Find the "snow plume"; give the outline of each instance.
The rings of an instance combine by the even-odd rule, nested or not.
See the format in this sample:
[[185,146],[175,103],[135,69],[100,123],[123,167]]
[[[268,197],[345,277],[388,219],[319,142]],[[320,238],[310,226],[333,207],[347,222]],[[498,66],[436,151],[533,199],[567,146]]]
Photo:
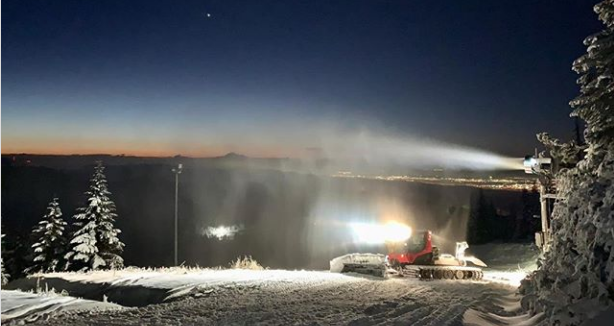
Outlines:
[[226,239],[231,240],[243,229],[243,225],[235,225],[227,226],[222,225],[218,226],[209,226],[201,229],[201,234],[209,238],[217,238],[218,240],[222,240]]
[[474,148],[467,146],[451,144],[435,140],[407,135],[393,135],[383,132],[364,130],[360,132],[345,132],[338,129],[324,129],[333,131],[319,131],[320,143],[315,146],[309,147],[311,152],[315,152],[321,157],[346,166],[351,169],[364,167],[414,169],[426,169],[441,168],[451,170],[523,170],[521,157],[509,157]]
[[[180,218],[194,216],[195,221],[179,223],[181,229],[185,225],[196,225],[188,232],[199,239],[188,259],[204,265],[227,265],[229,257],[252,254],[268,266],[290,268],[324,268],[330,258],[350,252],[380,252],[366,246],[377,246],[379,241],[356,241],[352,226],[393,222],[403,223],[417,230],[430,229],[443,239],[437,243],[446,252],[454,252],[456,242],[465,240],[467,218],[469,213],[470,193],[466,188],[432,186],[415,183],[386,182],[348,178],[331,178],[330,175],[345,168],[357,174],[364,170],[378,173],[403,169],[405,174],[411,168],[435,168],[512,169],[513,160],[494,154],[472,149],[397,135],[386,135],[382,133],[345,131],[341,128],[320,127],[316,125],[310,132],[313,138],[303,144],[310,149],[301,160],[276,160],[252,159],[233,155],[219,159],[216,166],[186,164],[185,172],[181,176],[179,196],[190,196],[191,206],[181,205],[179,210]],[[518,169],[522,169],[522,160],[518,158]]]

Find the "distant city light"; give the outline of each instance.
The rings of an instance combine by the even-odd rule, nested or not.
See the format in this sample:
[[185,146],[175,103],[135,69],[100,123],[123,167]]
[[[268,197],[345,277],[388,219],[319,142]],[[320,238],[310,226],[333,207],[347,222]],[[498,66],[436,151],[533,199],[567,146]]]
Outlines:
[[465,177],[439,176],[420,176],[398,175],[369,175],[353,174],[349,172],[342,174],[340,173],[332,174],[332,177],[341,178],[371,179],[389,181],[400,181],[421,183],[443,185],[460,185],[488,189],[496,189],[518,191],[525,190],[532,190],[535,186],[535,178],[521,177],[514,176],[512,177],[473,178]]

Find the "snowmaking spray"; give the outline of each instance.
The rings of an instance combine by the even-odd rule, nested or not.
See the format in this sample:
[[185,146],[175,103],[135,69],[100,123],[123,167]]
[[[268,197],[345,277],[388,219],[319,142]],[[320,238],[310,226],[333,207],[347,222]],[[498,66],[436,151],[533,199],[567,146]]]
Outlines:
[[524,170],[522,157],[509,157],[466,146],[451,144],[435,140],[407,135],[392,135],[385,133],[376,133],[368,131],[354,132],[342,132],[336,130],[319,132],[320,139],[318,144],[312,144],[309,148],[318,148],[317,157],[330,160],[351,170],[358,170],[362,168],[373,168],[379,170],[401,169],[423,169],[430,170],[437,168],[452,170],[492,171],[497,170]]

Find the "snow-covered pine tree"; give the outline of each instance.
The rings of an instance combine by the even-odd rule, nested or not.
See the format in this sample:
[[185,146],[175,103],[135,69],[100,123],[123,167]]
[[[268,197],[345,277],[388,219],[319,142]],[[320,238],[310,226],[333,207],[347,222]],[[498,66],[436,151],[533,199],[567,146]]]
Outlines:
[[48,272],[55,271],[60,265],[63,259],[66,244],[65,231],[67,223],[62,218],[62,213],[59,205],[58,198],[54,198],[48,205],[47,212],[39,223],[35,227],[32,232],[32,237],[36,241],[32,246],[34,254],[33,264],[30,268],[26,269],[26,273],[33,272]]
[[[8,283],[8,278],[9,276],[4,269],[3,258],[2,256],[0,259],[0,263],[1,281],[1,285],[6,285],[4,284]],[[0,239],[4,238],[5,234],[1,234],[0,237]]]
[[469,220],[467,224],[467,232],[466,237],[468,243],[474,245],[483,244],[494,240],[495,236],[493,235],[494,231],[493,225],[496,221],[496,210],[492,202],[488,201],[482,189],[478,189],[472,196],[471,201],[471,210],[469,216]]
[[9,275],[5,273],[3,262],[3,259],[0,259],[0,263],[1,277],[1,285],[4,285],[8,283],[8,277]]
[[72,248],[65,256],[68,262],[66,268],[81,270],[94,270],[102,268],[123,268],[123,259],[121,255],[124,245],[117,236],[121,231],[113,226],[117,217],[115,204],[109,197],[110,193],[107,187],[107,183],[102,162],[97,162],[94,173],[90,181],[90,190],[85,193],[89,198],[87,207],[78,208],[78,213],[74,216],[75,226],[79,228],[74,234],[70,243]]
[[[550,324],[577,325],[596,314],[601,310],[614,305],[614,73],[614,0],[606,0],[593,7],[605,26],[604,30],[585,39],[588,52],[573,63],[573,69],[582,76],[578,79],[582,94],[569,103],[574,109],[572,116],[582,118],[586,123],[585,137],[586,145],[585,155],[573,167],[563,167],[555,177],[559,198],[556,202],[552,215],[552,229],[553,235],[549,250],[542,259],[539,269],[523,282],[521,293],[525,294],[524,305],[535,312],[544,311]],[[562,157],[569,161],[573,160],[574,147],[559,146],[552,155]]]

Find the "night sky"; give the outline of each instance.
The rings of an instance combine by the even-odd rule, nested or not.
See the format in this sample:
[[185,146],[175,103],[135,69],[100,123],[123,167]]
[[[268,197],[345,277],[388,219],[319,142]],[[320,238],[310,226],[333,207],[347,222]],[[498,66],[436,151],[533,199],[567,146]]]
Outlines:
[[426,138],[513,155],[531,152],[536,145],[535,133],[542,131],[569,138],[574,130],[567,102],[578,94],[575,75],[571,70],[571,62],[586,51],[581,40],[602,28],[591,8],[597,1],[536,1],[500,0],[426,1],[410,0],[388,1],[110,1],[49,1],[21,0],[2,2],[2,153],[91,153],[211,156],[233,151],[255,156],[297,156],[307,148],[318,147],[323,129],[370,130]]

